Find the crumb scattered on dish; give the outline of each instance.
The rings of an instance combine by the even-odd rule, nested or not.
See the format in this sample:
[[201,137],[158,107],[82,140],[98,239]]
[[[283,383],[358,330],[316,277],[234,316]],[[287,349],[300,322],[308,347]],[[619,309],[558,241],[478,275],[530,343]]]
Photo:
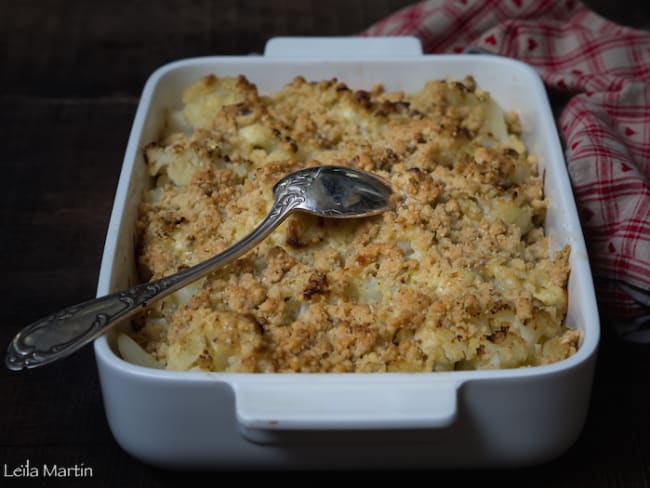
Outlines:
[[272,185],[284,175],[306,166],[325,164],[350,166],[373,172],[389,181],[398,196],[391,210],[377,217],[342,222],[295,214],[246,256],[152,306],[137,322],[132,337],[157,363],[168,369],[244,372],[413,372],[534,366],[565,359],[576,351],[581,333],[563,326],[567,306],[568,246],[551,256],[543,228],[546,203],[535,160],[523,146],[517,114],[505,113],[469,77],[462,81],[430,81],[417,94],[387,92],[379,85],[368,91],[353,89],[336,80],[308,82],[299,77],[275,93],[264,96],[245,78],[207,76],[185,89],[182,111],[170,111],[164,135],[145,149],[148,169],[154,183],[140,205],[138,258],[143,279],[156,279],[211,257],[245,236],[267,213],[272,203]]

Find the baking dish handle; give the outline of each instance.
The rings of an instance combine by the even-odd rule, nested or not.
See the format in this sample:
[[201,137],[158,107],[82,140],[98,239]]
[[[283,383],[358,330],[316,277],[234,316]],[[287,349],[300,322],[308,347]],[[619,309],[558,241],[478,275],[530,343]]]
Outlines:
[[264,57],[306,57],[312,59],[361,59],[366,60],[370,58],[415,57],[422,56],[423,52],[421,44],[418,38],[411,36],[395,36],[391,37],[275,37],[266,42]]
[[305,377],[303,381],[290,384],[271,382],[233,385],[235,391],[237,419],[245,430],[265,431],[415,429],[433,429],[447,427],[453,423],[457,415],[457,393],[460,383],[452,381],[411,382],[399,381],[391,382],[379,380],[362,384],[355,382],[338,383]]

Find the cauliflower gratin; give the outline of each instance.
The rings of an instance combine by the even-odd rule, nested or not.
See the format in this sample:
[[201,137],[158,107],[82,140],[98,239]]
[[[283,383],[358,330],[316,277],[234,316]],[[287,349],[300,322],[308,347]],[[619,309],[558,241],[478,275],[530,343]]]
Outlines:
[[264,217],[273,203],[272,185],[285,175],[303,167],[323,164],[349,166],[375,173],[389,182],[396,194],[391,210],[372,218],[341,221],[295,213],[258,246],[242,258],[152,305],[117,342],[126,360],[167,369],[239,372],[420,372],[536,366],[567,358],[577,350],[580,332],[562,326],[567,309],[568,247],[551,254],[543,229],[546,205],[536,163],[519,138],[520,128],[516,113],[504,113],[470,76],[462,81],[430,81],[417,93],[386,92],[380,85],[368,91],[353,89],[336,80],[308,82],[299,76],[277,93],[262,96],[247,78],[206,76],[188,87],[183,95],[183,110],[171,111],[163,135],[145,148],[148,171],[154,183],[141,200],[137,256],[143,279],[156,279],[195,264],[224,250],[251,231]]

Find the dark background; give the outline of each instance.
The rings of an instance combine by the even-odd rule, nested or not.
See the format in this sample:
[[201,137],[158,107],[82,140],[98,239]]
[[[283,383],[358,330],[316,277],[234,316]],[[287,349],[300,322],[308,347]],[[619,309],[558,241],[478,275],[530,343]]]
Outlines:
[[[0,271],[0,346],[4,347],[21,327],[64,306],[94,297],[103,244],[122,159],[140,93],[149,74],[165,62],[199,55],[261,53],[267,39],[275,35],[351,35],[411,2],[405,0],[163,1],[0,1]],[[34,466],[45,463],[69,466],[82,463],[93,468],[94,479],[65,480],[65,485],[110,486],[172,486],[188,476],[153,469],[127,456],[113,440],[105,420],[92,349],[49,367],[17,375],[0,368],[0,477],[5,464],[10,468],[30,461]],[[437,473],[420,476],[428,484],[471,482],[520,486],[648,487],[650,475],[650,346],[621,343],[609,333],[607,323],[603,323],[604,334],[597,368],[591,408],[582,437],[563,457],[540,467],[506,472]],[[600,1],[585,2],[600,13],[625,25],[650,29],[650,2]],[[26,480],[2,479],[11,483],[26,485]],[[33,484],[46,485],[53,480],[32,480]],[[213,475],[210,483],[221,483],[223,478]]]

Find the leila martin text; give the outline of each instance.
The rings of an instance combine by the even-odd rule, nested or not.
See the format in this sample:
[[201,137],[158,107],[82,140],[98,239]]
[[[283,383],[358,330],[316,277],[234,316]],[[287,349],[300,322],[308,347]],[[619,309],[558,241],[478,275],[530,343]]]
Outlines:
[[33,465],[28,459],[25,463],[15,466],[3,465],[3,477],[8,478],[36,478],[40,477],[53,478],[78,478],[93,477],[93,467],[83,465],[84,463],[65,466],[54,464]]

